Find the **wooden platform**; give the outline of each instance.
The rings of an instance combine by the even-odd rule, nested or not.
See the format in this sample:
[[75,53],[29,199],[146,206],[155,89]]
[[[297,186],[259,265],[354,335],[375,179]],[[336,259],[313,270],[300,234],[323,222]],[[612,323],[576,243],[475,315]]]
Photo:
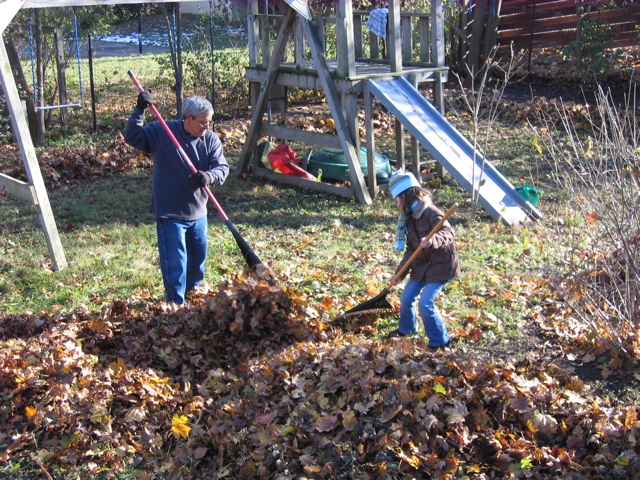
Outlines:
[[[355,67],[355,75],[347,77],[339,77],[336,61],[328,61],[327,65],[337,92],[342,93],[364,93],[363,81],[370,79],[377,79],[395,76],[405,76],[409,78],[411,83],[418,84],[437,81],[446,82],[448,77],[448,67],[431,67],[404,65],[403,72],[392,72],[390,63],[356,62]],[[303,69],[293,63],[281,63],[274,84],[303,89],[322,90],[322,85],[317,71],[313,63],[306,64]],[[265,80],[267,69],[260,66],[246,68],[246,76],[248,81],[262,84]]]

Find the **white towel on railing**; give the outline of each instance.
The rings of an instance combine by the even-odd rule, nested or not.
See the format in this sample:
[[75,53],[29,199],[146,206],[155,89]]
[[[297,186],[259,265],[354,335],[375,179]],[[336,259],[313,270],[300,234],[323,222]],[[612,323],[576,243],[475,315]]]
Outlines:
[[380,8],[372,10],[366,24],[366,28],[373,32],[375,34],[384,38],[386,38],[387,30],[388,8]]

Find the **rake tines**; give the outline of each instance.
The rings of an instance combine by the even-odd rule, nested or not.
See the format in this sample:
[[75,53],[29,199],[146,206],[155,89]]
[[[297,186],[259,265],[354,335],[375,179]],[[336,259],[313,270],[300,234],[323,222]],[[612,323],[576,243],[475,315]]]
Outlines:
[[389,292],[389,288],[385,288],[381,293],[369,300],[364,302],[349,310],[335,319],[337,320],[364,314],[377,313],[381,314],[386,313],[395,312],[395,308],[390,304],[386,297]]

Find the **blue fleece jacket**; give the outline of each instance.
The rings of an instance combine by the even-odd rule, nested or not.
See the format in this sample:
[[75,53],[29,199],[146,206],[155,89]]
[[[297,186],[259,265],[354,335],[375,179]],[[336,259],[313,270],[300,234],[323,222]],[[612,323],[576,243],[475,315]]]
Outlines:
[[[152,155],[154,160],[151,211],[156,219],[163,218],[185,221],[192,221],[206,216],[207,212],[206,206],[208,198],[203,189],[199,188],[191,177],[192,171],[186,166],[168,135],[158,120],[144,126],[144,111],[135,107],[125,127],[124,136],[126,142],[130,145]],[[195,137],[186,132],[180,119],[166,122],[176,138],[196,168],[207,173],[211,186],[222,185],[229,173],[229,166],[224,156],[221,142],[217,135],[208,129],[202,137]]]

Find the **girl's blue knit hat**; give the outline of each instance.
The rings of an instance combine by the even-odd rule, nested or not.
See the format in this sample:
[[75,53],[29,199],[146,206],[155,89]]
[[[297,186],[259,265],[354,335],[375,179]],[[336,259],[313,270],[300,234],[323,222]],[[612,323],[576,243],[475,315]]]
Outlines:
[[414,187],[421,187],[421,185],[416,178],[411,172],[406,172],[402,170],[398,170],[392,174],[389,183],[389,189],[394,199],[403,192],[408,189]]

